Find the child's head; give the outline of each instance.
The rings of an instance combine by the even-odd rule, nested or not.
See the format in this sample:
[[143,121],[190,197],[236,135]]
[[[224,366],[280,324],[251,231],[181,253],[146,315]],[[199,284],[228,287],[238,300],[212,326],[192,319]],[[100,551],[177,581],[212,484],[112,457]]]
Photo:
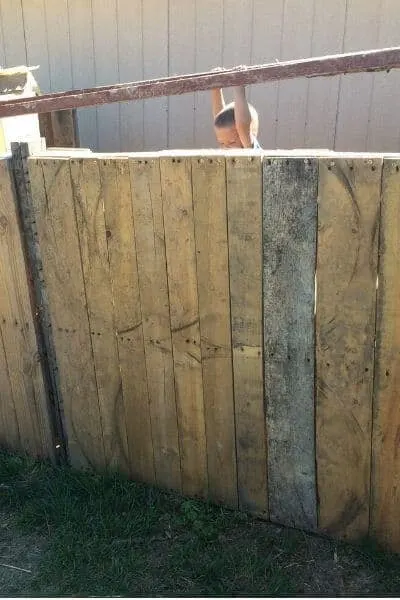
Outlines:
[[[218,143],[221,148],[243,148],[235,123],[235,118],[234,103],[232,102],[224,107],[216,116],[214,122],[214,127],[217,140]],[[258,116],[257,112],[253,106],[249,104],[250,113],[252,118],[250,128],[251,134],[256,138],[258,134]]]

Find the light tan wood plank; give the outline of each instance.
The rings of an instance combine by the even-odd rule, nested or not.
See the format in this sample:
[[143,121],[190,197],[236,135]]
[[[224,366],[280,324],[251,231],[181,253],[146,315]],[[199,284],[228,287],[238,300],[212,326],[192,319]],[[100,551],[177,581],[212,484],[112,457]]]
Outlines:
[[261,159],[257,157],[226,158],[229,257],[234,386],[239,506],[246,510],[262,513],[268,513],[267,488],[267,472],[266,427],[264,407],[262,349],[262,184]]
[[191,163],[189,158],[161,158],[161,183],[163,199],[163,207],[170,307],[176,396],[180,442],[182,483],[182,489],[185,494],[205,496],[208,489],[205,426],[198,303],[194,227],[192,197]]
[[320,159],[318,228],[316,334],[317,397],[316,404],[316,446],[319,505],[319,527],[336,536],[355,539],[368,533],[369,522],[371,448],[371,426],[377,265],[377,222],[379,211],[382,160],[372,159]]
[[400,383],[400,308],[399,304],[400,286],[400,257],[398,251],[400,240],[400,160],[387,160],[384,163],[383,171],[379,258],[379,279],[376,329],[377,343],[376,348],[372,460],[372,476],[371,533],[380,544],[391,551],[400,552],[400,459],[399,455],[400,413],[399,395]]
[[1,230],[0,241],[0,319],[2,336],[20,435],[21,450],[33,456],[53,457],[54,453],[46,393],[35,330],[31,300],[23,247],[23,240],[19,227],[19,218],[9,169],[6,161],[0,161],[0,226]]
[[60,390],[63,403],[68,440],[68,450],[72,465],[76,467],[85,467],[90,466],[104,468],[105,460],[101,420],[93,357],[79,244],[72,189],[69,161],[64,159],[28,159],[32,193],[33,213],[35,217],[43,267],[43,277],[47,294],[56,356],[59,372]]
[[[113,311],[113,301],[104,216],[104,199],[109,190],[102,190],[102,183],[99,168],[99,161],[90,158],[86,159],[71,159],[70,163],[72,186],[85,290],[98,395],[106,465],[110,468],[117,468],[127,469],[127,458],[125,454],[126,442],[126,430],[118,427],[119,413],[122,409],[121,402],[121,379]],[[108,199],[116,202],[115,196]]]
[[192,174],[197,266],[203,382],[208,464],[209,496],[212,500],[234,507],[238,505],[234,406],[233,391],[232,353],[230,319],[229,270],[228,253],[225,158],[192,158]]
[[139,160],[130,160],[131,185],[140,297],[142,312],[146,367],[148,376],[148,385],[156,477],[157,485],[181,491],[180,458],[172,349],[164,234],[159,159]]
[[129,164],[127,159],[115,159],[101,160],[102,182],[105,206],[105,215],[112,283],[115,320],[122,384],[123,400],[126,423],[126,430],[130,467],[130,471],[133,477],[151,483],[155,483],[151,422],[149,405],[148,382],[145,359],[142,317],[140,299],[135,240],[133,222]]
[[16,452],[21,451],[21,444],[17,416],[15,408],[7,361],[0,322],[0,446],[5,447]]

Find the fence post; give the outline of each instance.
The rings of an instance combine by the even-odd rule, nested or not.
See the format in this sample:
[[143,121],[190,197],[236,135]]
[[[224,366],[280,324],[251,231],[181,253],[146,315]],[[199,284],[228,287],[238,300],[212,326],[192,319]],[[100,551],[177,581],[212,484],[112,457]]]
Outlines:
[[35,216],[32,209],[31,188],[27,161],[31,151],[41,150],[43,146],[43,139],[41,142],[21,143],[11,143],[12,156],[11,161],[11,171],[13,175],[17,205],[23,237],[32,297],[34,302],[36,333],[41,359],[48,400],[48,407],[56,445],[56,461],[65,462],[68,457],[63,411],[58,382],[58,371],[53,340],[48,302],[42,271],[42,264],[40,254],[40,249],[37,239]]

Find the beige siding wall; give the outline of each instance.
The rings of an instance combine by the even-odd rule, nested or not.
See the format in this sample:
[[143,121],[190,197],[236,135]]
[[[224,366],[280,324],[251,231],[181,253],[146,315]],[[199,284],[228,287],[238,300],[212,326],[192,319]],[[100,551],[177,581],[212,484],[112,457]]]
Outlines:
[[[22,63],[41,64],[38,78],[43,91],[60,90],[197,71],[223,65],[252,64],[400,44],[398,0],[242,0],[0,0],[0,65],[11,66]],[[400,114],[397,108],[400,85],[400,71],[387,74],[364,74],[308,81],[301,80],[254,86],[248,92],[260,114],[260,141],[265,148],[322,147],[343,150],[400,151]],[[82,145],[107,151],[200,147],[214,146],[208,92],[80,110],[79,122]]]

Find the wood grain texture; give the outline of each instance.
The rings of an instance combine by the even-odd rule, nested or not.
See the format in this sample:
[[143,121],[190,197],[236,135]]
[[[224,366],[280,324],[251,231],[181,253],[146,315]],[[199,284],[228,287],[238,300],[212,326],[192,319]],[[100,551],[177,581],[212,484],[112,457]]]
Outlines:
[[149,405],[148,382],[145,359],[142,318],[138,278],[135,237],[133,225],[132,202],[129,164],[126,159],[101,160],[106,227],[113,293],[114,321],[122,382],[123,404],[126,422],[126,431],[130,473],[134,478],[151,483],[155,482],[151,421]]
[[1,447],[6,448],[12,451],[17,452],[21,450],[21,444],[17,417],[11,385],[7,361],[0,323],[0,443]]
[[239,506],[245,510],[267,514],[268,509],[267,488],[267,469],[264,404],[263,395],[262,332],[262,208],[261,159],[255,156],[228,158],[226,163],[227,181],[227,197],[231,314],[231,322],[233,357],[234,387]]
[[198,286],[204,400],[207,442],[209,497],[214,501],[234,507],[238,504],[236,462],[235,419],[233,393],[232,350],[231,341],[228,246],[227,231],[226,186],[225,158],[192,158],[192,175]]
[[46,284],[53,337],[59,375],[60,389],[64,410],[68,441],[68,450],[72,466],[78,467],[89,467],[105,468],[105,460],[101,420],[93,357],[79,244],[72,189],[69,161],[64,159],[28,159],[32,191],[33,215],[35,217],[43,267],[43,276]]
[[345,538],[355,538],[367,534],[369,521],[371,448],[371,428],[377,264],[377,238],[382,160],[378,159],[330,160],[322,159],[320,163],[319,187],[316,340],[317,379],[316,424],[316,445],[319,503],[319,527],[333,535]]
[[[4,402],[9,402],[9,408],[2,414],[7,416],[11,439],[16,442],[18,428],[21,451],[36,457],[54,458],[54,447],[41,361],[36,334],[23,246],[23,238],[20,231],[16,200],[7,161],[2,160],[0,164],[0,320],[1,332],[0,341],[5,357],[6,372],[2,376],[4,386]],[[13,408],[17,419],[17,429],[13,419]],[[8,371],[9,386],[6,378]]]
[[399,336],[400,318],[399,296],[400,292],[400,259],[398,251],[400,240],[400,160],[385,159],[383,169],[379,256],[379,278],[376,333],[377,339],[375,365],[375,382],[373,428],[372,465],[371,533],[380,544],[391,551],[400,552],[400,464],[399,449],[400,427],[400,408],[398,397],[400,386],[400,340]]
[[[124,438],[126,434],[118,425],[119,421],[118,417],[121,406],[120,398],[121,390],[121,380],[113,311],[113,301],[104,216],[104,197],[109,190],[102,187],[98,161],[94,159],[71,159],[70,164],[73,196],[76,218],[88,315],[102,429],[106,466],[111,469],[127,469]],[[114,206],[117,200],[115,194],[112,198]]]
[[148,388],[150,407],[156,480],[158,485],[180,491],[182,486],[181,480],[180,455],[175,390],[167,275],[159,159],[132,159],[130,163],[133,214],[136,245],[138,276],[143,328],[146,368],[148,376]]
[[205,425],[198,302],[195,244],[192,195],[191,163],[189,158],[161,158],[161,184],[163,199],[163,207],[170,307],[176,395],[181,458],[182,488],[184,494],[206,496],[208,487]]
[[267,408],[269,503],[271,520],[291,526],[314,529],[316,525],[316,504],[314,404],[314,294],[318,168],[315,160],[297,158],[285,159],[265,159],[263,166],[263,282],[264,304],[264,361],[265,393]]

